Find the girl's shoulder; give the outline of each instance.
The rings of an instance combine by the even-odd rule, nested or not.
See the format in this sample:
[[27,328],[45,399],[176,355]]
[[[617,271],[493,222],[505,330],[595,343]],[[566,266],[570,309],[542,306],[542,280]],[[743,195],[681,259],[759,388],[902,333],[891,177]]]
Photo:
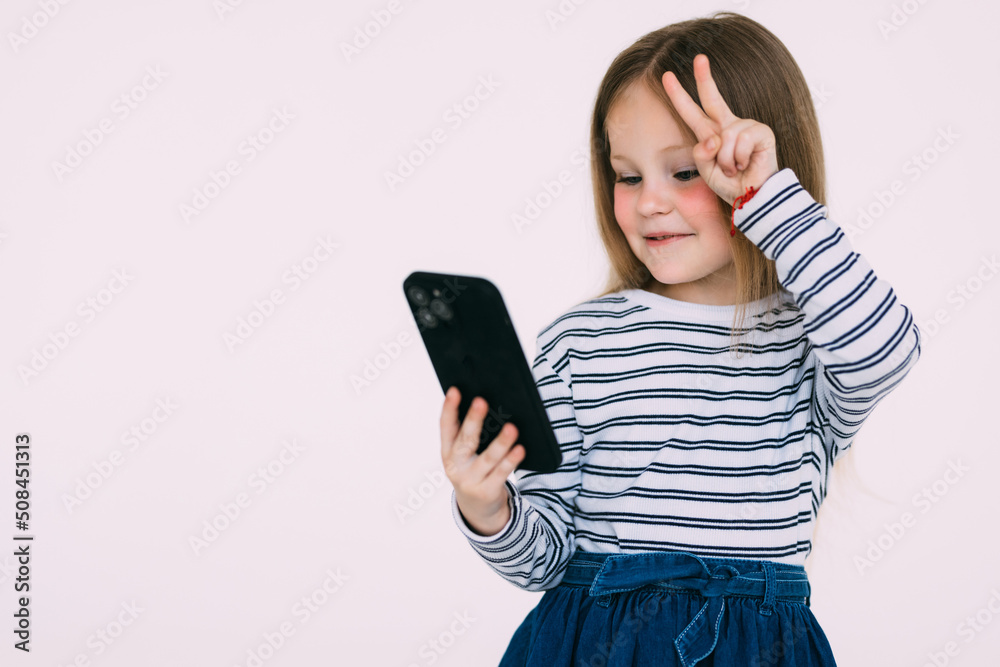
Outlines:
[[572,330],[586,327],[604,321],[618,317],[633,307],[623,292],[616,292],[604,296],[592,298],[578,303],[565,310],[538,333],[539,337],[560,335]]
[[596,341],[602,332],[618,326],[636,310],[636,304],[628,299],[623,291],[613,293],[579,302],[568,308],[538,332],[537,339],[540,352],[548,352],[555,347],[565,348],[582,346],[588,347],[586,341]]

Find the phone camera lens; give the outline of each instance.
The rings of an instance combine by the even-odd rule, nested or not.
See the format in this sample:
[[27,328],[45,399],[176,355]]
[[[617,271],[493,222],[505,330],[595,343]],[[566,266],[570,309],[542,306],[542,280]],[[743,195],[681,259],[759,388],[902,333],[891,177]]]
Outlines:
[[434,328],[437,326],[438,322],[437,318],[426,308],[421,307],[417,312],[417,318],[421,325],[421,328]]
[[449,306],[439,299],[436,299],[431,302],[430,307],[434,314],[446,321],[452,320],[452,311]]
[[425,306],[431,301],[426,291],[422,288],[418,286],[412,286],[408,291],[409,298],[418,306]]

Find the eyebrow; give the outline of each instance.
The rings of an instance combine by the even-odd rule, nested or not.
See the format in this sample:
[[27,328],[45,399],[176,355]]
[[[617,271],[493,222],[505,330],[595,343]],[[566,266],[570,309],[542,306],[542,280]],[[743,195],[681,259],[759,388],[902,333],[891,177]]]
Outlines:
[[[658,153],[662,153],[674,150],[690,149],[694,146],[691,144],[686,144],[684,145],[675,145],[662,148]],[[626,159],[624,156],[616,155],[612,155],[609,159]]]

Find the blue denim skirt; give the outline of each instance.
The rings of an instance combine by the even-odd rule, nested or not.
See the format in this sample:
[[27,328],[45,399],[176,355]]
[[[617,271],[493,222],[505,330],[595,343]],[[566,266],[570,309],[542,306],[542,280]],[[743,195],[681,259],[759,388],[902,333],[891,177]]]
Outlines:
[[663,667],[836,667],[830,644],[809,606],[810,586],[804,567],[763,560],[709,558],[678,550],[630,554],[575,552],[559,585],[547,590],[516,631],[500,663],[500,667],[631,667],[635,665]]

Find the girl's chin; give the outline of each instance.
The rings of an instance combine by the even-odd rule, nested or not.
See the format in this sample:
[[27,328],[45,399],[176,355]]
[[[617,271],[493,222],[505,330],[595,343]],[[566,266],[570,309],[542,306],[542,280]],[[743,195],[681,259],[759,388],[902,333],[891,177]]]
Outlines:
[[684,267],[674,262],[655,261],[645,264],[652,277],[652,278],[662,283],[669,284],[681,282],[686,282],[690,280],[689,273]]
[[648,286],[661,289],[667,286],[690,282],[692,280],[686,276],[655,274],[653,276],[653,280],[649,281]]

